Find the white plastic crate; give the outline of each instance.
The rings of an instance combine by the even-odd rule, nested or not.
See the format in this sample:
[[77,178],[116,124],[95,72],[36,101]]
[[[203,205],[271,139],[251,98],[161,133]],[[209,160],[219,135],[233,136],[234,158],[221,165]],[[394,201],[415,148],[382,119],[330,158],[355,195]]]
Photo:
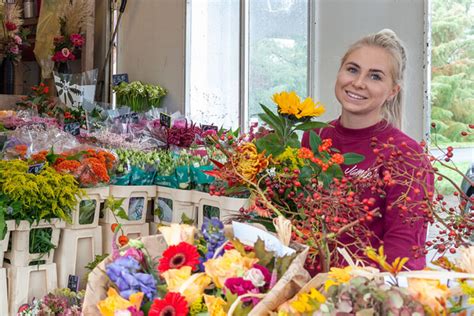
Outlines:
[[[165,187],[157,186],[157,196],[155,200],[154,208],[160,207],[162,214],[162,223],[180,223],[182,215],[185,214],[187,217],[196,221],[197,218],[193,201],[193,197],[194,191],[190,190],[184,190]],[[159,223],[160,219],[158,215],[154,215],[154,223]]]
[[[88,188],[84,189],[85,195],[79,200],[73,213],[72,224],[66,224],[66,227],[72,229],[78,229],[91,228],[98,227],[99,216],[100,212],[100,208],[101,202],[105,200],[109,195],[109,186],[103,186],[105,187]],[[88,203],[88,201],[95,203],[95,210],[93,218],[89,219],[84,223],[81,224],[81,214],[80,209],[81,203]]]
[[[149,235],[149,223],[144,223],[142,224],[130,224],[122,225],[123,234],[130,239],[136,239],[136,238]],[[105,224],[101,224],[102,232],[102,245],[103,253],[106,253],[110,254],[112,250],[112,241],[114,237],[114,234],[111,229],[111,225],[107,223],[103,223]],[[117,235],[117,240],[114,241],[118,244],[118,237],[122,234],[121,230]]]
[[0,268],[0,315],[8,315],[8,300],[7,281],[7,273],[5,268]]
[[117,217],[117,220],[110,210],[104,210],[104,217],[100,219],[100,222],[105,223],[113,223],[117,222],[123,224],[136,224],[145,223],[147,214],[146,213],[148,201],[156,197],[156,186],[153,185],[149,186],[120,186],[112,185],[110,188],[110,195],[117,199],[124,198],[122,206],[125,212],[129,216],[129,220],[125,220]]
[[50,250],[50,252],[46,254],[32,254],[29,252],[30,240],[30,231],[33,229],[39,229],[50,228],[52,232],[51,237],[51,243],[57,247],[59,242],[60,233],[60,229],[65,227],[65,222],[58,219],[53,219],[49,222],[42,220],[37,224],[30,225],[30,223],[26,221],[22,221],[17,225],[11,233],[11,249],[5,252],[4,260],[8,260],[9,264],[13,266],[24,267],[35,261],[42,261],[47,264],[53,262],[54,253],[54,249]]
[[11,231],[14,227],[14,221],[12,220],[8,220],[10,221],[6,221],[6,223],[7,231],[3,240],[0,240],[0,268],[3,267],[3,262],[4,254],[8,249],[8,247]]
[[68,287],[68,279],[69,275],[75,275],[79,277],[80,281],[80,289],[84,289],[86,284],[83,280],[88,270],[84,267],[90,262],[93,261],[96,255],[102,255],[102,227],[94,227],[96,228],[78,229],[63,229],[62,231],[61,242],[55,252],[55,256],[54,260],[57,265],[58,281],[59,287],[64,288]]
[[[195,191],[194,192],[193,200],[197,208],[198,220],[198,228],[202,225],[204,216],[209,217],[217,217],[221,220],[225,220],[228,216],[238,215],[240,208],[247,207],[248,203],[248,198],[235,198],[220,196],[213,196],[208,193]],[[215,212],[209,212],[210,208],[214,208]]]
[[8,294],[10,310],[9,315],[16,315],[20,306],[27,303],[31,303],[33,298],[41,298],[50,292],[57,288],[57,271],[55,262],[49,264],[28,266],[24,267],[15,267],[10,265],[6,265],[8,278]]

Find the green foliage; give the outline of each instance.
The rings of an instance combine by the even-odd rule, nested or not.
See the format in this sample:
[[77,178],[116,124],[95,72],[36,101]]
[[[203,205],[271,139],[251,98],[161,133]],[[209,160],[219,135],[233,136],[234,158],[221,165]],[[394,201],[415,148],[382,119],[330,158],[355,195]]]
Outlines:
[[[470,142],[474,141],[473,137],[462,137],[459,133],[467,128],[467,124],[474,123],[474,88],[474,39],[474,2],[470,0],[434,0],[432,10],[433,14],[432,19],[432,119],[436,124],[436,128],[432,129],[432,139],[436,139],[443,144],[454,141],[465,142]],[[464,129],[459,125],[464,123]]]
[[160,107],[161,99],[167,94],[167,90],[159,85],[144,84],[139,81],[134,81],[130,83],[122,82],[117,86],[113,87],[114,92],[116,93],[117,99],[117,104],[130,107],[132,111],[138,112],[142,112],[147,111],[151,108]]
[[114,217],[115,216],[125,220],[129,220],[129,217],[122,206],[122,205],[125,200],[125,198],[116,199],[112,196],[110,196],[106,199],[105,204],[105,209],[109,209],[112,213]]
[[32,222],[38,221],[44,219],[59,218],[67,222],[71,223],[71,214],[76,205],[78,196],[82,196],[83,192],[78,186],[76,181],[72,175],[62,174],[56,172],[53,168],[46,166],[41,170],[39,174],[28,173],[28,166],[27,162],[16,160],[9,161],[0,161],[0,190],[0,200],[10,206],[16,206],[11,214],[8,214],[8,219],[25,220]]
[[459,172],[448,168],[443,166],[439,163],[434,163],[434,167],[438,168],[439,173],[440,173],[446,177],[441,180],[435,180],[435,187],[438,193],[445,195],[449,195],[453,194],[456,190],[452,183],[445,179],[447,178],[451,179],[456,185],[460,186],[463,180],[463,176],[471,166],[471,162],[464,162],[462,163],[456,163],[456,167],[459,171]]

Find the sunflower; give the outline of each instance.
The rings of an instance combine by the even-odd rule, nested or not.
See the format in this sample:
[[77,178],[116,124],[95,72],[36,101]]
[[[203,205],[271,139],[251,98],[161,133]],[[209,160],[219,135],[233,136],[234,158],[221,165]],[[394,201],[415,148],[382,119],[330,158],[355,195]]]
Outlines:
[[199,255],[196,247],[185,242],[182,242],[177,245],[169,246],[163,253],[163,257],[160,259],[158,269],[160,273],[162,273],[170,269],[179,269],[184,266],[190,266],[194,270],[199,263]]
[[325,112],[325,108],[321,103],[317,102],[315,103],[312,99],[308,97],[302,103],[299,96],[293,91],[291,92],[287,92],[275,93],[273,96],[273,101],[278,105],[278,113],[296,117],[298,119],[307,118],[321,115]]
[[184,297],[178,293],[172,292],[168,292],[163,299],[155,299],[149,311],[148,316],[162,316],[166,315],[175,316],[186,316],[188,313],[188,305]]

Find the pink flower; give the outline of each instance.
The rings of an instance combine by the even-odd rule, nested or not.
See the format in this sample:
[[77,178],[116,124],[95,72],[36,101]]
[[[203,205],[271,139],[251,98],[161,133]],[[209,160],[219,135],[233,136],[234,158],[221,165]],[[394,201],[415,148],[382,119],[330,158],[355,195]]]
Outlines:
[[258,264],[254,264],[253,268],[261,271],[264,277],[265,283],[266,283],[265,286],[268,286],[271,280],[271,274],[269,270],[264,266]]
[[[238,296],[249,293],[259,293],[259,290],[255,287],[251,281],[243,279],[242,277],[233,277],[235,278],[230,278],[226,279],[224,284],[225,288],[229,290],[232,294],[236,294]],[[249,302],[251,301],[254,305],[258,303],[259,299],[250,297],[249,298],[245,298],[241,300],[244,302]]]
[[14,40],[17,45],[21,45],[22,44],[22,40],[20,36],[16,35],[14,36]]
[[19,47],[16,45],[14,45],[9,48],[9,49],[11,53],[16,55],[19,54]]
[[144,261],[144,257],[143,253],[135,248],[131,247],[132,248],[127,249],[123,256],[124,257],[131,257],[138,261],[139,263],[143,263]]
[[80,34],[72,34],[70,37],[70,41],[72,42],[75,47],[82,47],[85,41],[84,37]]
[[63,48],[61,51],[62,55],[67,59],[71,53],[69,49],[67,48]]
[[53,61],[56,62],[65,62],[67,61],[67,57],[66,59],[61,51],[57,51],[52,58]]

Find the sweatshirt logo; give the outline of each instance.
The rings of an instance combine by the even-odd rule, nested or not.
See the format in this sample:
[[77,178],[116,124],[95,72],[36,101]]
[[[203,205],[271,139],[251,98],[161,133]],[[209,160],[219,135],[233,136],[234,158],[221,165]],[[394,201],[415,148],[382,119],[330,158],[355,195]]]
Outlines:
[[377,168],[373,167],[368,169],[367,170],[358,168],[357,164],[352,166],[352,167],[345,170],[344,173],[346,176],[362,178],[362,179],[366,179],[374,177],[377,173]]

